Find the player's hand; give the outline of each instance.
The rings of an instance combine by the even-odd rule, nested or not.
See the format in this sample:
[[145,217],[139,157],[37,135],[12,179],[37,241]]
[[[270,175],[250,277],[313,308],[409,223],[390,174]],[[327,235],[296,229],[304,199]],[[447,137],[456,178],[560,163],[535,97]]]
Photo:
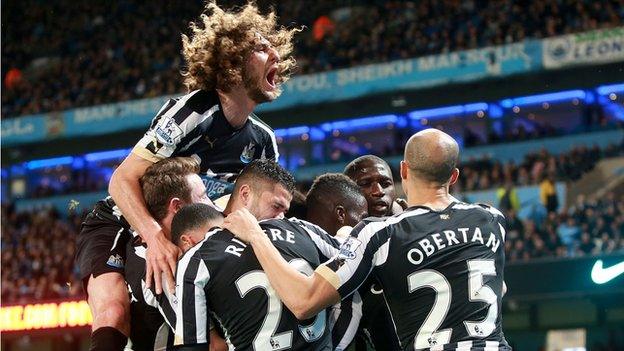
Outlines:
[[251,243],[256,235],[263,235],[263,232],[258,223],[257,219],[245,208],[233,212],[224,219],[223,227],[231,232],[238,238],[246,242]]
[[146,287],[150,289],[154,281],[156,293],[159,294],[163,293],[162,281],[163,275],[167,283],[167,287],[171,293],[175,293],[175,283],[174,279],[178,257],[181,255],[181,250],[167,239],[164,234],[160,233],[152,236],[147,244],[146,257]]
[[406,199],[402,198],[396,198],[395,203],[399,204],[404,211],[406,209],[410,206],[409,205]]
[[409,206],[406,200],[401,198],[397,198],[392,204],[392,214],[394,215],[402,213],[403,211],[409,207]]

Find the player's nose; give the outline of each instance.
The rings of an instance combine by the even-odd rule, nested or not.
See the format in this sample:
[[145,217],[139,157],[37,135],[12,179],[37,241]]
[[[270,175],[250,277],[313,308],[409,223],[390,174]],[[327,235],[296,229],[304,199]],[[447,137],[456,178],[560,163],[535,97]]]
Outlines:
[[385,193],[382,186],[378,183],[373,183],[372,188],[372,195],[376,196],[381,197],[385,195]]
[[279,52],[272,46],[270,46],[268,51],[269,55],[269,59],[271,62],[272,63],[276,63],[280,62],[281,58]]

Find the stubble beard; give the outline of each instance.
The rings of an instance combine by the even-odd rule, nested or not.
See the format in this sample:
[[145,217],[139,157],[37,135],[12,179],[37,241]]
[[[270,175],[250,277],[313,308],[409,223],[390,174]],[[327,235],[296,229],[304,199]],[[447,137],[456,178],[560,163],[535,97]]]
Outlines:
[[261,86],[261,82],[256,79],[250,74],[246,68],[243,68],[242,77],[243,85],[246,91],[249,98],[257,104],[261,104],[266,102],[270,102],[276,99],[281,93],[281,89],[278,85],[272,92],[265,92]]

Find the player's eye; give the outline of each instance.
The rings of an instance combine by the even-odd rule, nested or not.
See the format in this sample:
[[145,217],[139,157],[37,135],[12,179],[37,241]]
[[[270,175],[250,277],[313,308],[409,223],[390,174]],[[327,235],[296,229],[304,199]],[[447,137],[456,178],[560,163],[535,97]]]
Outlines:
[[268,50],[268,45],[266,44],[257,44],[254,49],[256,51],[260,52],[264,52]]

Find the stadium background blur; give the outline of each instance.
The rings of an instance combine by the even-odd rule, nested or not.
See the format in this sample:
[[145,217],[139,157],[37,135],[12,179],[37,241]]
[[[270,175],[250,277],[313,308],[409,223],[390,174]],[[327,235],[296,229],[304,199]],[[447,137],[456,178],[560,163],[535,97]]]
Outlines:
[[[624,1],[549,0],[545,1],[305,1],[257,1],[262,9],[274,6],[283,25],[306,25],[295,46],[299,69],[276,102],[259,107],[258,115],[276,129],[282,164],[293,172],[304,192],[317,174],[341,170],[349,160],[370,152],[386,159],[396,173],[405,140],[417,130],[435,126],[454,136],[462,144],[461,176],[452,193],[467,201],[492,203],[506,213],[509,227],[506,240],[508,293],[504,300],[503,320],[507,338],[516,350],[624,350],[624,274],[604,283],[590,272],[599,259],[607,268],[624,261]],[[2,2],[2,218],[1,329],[3,350],[87,350],[90,317],[73,261],[76,235],[83,216],[105,192],[111,174],[147,127],[150,120],[168,96],[185,93],[181,83],[180,34],[202,9],[201,1],[168,2],[29,0]],[[219,1],[220,5],[237,5],[241,1]]]

